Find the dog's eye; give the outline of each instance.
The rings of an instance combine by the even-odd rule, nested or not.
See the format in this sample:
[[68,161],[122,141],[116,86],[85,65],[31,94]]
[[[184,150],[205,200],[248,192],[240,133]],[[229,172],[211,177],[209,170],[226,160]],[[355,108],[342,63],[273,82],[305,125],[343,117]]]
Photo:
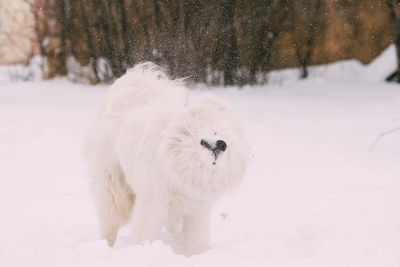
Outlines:
[[215,133],[214,131],[214,135],[217,135],[216,131]]

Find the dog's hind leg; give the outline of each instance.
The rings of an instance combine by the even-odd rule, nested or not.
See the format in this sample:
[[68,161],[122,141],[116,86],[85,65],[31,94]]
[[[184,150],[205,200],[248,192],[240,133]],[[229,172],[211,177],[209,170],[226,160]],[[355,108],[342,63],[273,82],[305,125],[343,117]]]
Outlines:
[[113,246],[116,240],[119,228],[128,221],[134,204],[135,195],[127,184],[124,175],[119,166],[116,166],[106,171],[94,179],[92,186],[99,222],[100,229],[102,238],[106,239],[109,245]]
[[156,195],[149,193],[138,195],[135,204],[132,216],[132,244],[136,245],[144,241],[153,241],[160,238],[160,232],[165,221],[167,209],[166,205],[165,200]]

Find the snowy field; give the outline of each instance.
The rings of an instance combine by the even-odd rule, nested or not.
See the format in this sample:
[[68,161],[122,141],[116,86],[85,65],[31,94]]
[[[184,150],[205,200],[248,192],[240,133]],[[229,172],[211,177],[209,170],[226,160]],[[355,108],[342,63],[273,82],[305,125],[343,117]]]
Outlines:
[[[299,83],[291,70],[272,75],[270,84],[260,87],[214,90],[215,94],[232,104],[245,121],[248,143],[251,148],[249,168],[245,180],[238,190],[218,202],[212,214],[211,248],[206,252],[190,258],[173,253],[169,246],[160,241],[138,246],[128,246],[129,228],[123,229],[114,248],[109,248],[104,240],[100,240],[94,208],[88,189],[88,181],[79,153],[80,141],[88,118],[102,100],[106,87],[73,84],[65,80],[55,80],[46,82],[0,83],[0,266],[221,266],[286,266],[323,267],[327,266],[400,267],[400,131],[382,138],[370,152],[371,146],[380,133],[400,126],[400,85],[382,83],[383,77],[395,68],[393,47],[368,67],[352,61],[314,68],[310,79]],[[207,88],[197,88],[192,95],[201,93]]]

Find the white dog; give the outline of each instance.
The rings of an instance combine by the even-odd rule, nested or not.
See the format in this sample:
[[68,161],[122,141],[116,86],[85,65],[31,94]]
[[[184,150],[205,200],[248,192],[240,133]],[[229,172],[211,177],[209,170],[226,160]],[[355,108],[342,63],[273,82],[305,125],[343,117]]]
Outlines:
[[132,239],[134,244],[157,239],[163,226],[174,236],[174,250],[189,255],[200,253],[207,249],[209,237],[209,218],[211,209],[216,199],[237,185],[241,180],[245,170],[247,153],[240,124],[227,105],[223,104],[212,96],[202,96],[194,105],[185,106],[186,92],[180,81],[170,79],[153,63],[143,63],[133,68],[111,86],[99,111],[84,140],[83,151],[92,180],[92,187],[96,205],[102,237],[112,246],[116,240],[118,229],[132,217]]

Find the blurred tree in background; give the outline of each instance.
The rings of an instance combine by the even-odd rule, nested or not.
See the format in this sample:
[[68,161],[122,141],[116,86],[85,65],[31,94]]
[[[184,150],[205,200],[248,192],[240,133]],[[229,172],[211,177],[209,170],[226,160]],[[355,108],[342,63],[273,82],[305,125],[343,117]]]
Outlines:
[[393,73],[388,76],[386,80],[389,81],[394,81],[398,83],[400,83],[400,0],[388,0],[386,1],[388,8],[389,8],[392,21],[393,35],[394,42],[396,47],[397,63],[397,68]]
[[253,84],[267,81],[267,73],[272,70],[293,67],[300,67],[300,77],[305,78],[309,75],[308,66],[318,64],[323,64],[343,59],[355,58],[367,64],[392,42],[391,26],[393,22],[393,12],[386,0],[309,0],[305,1],[287,0],[212,0],[206,1],[192,0],[33,0],[32,5],[35,21],[35,35],[42,54],[47,57],[47,78],[59,75],[69,75],[76,79],[85,78],[91,82],[109,82],[118,77],[135,64],[142,61],[152,61],[164,66],[173,77],[189,77],[192,81],[213,84],[235,85]]

